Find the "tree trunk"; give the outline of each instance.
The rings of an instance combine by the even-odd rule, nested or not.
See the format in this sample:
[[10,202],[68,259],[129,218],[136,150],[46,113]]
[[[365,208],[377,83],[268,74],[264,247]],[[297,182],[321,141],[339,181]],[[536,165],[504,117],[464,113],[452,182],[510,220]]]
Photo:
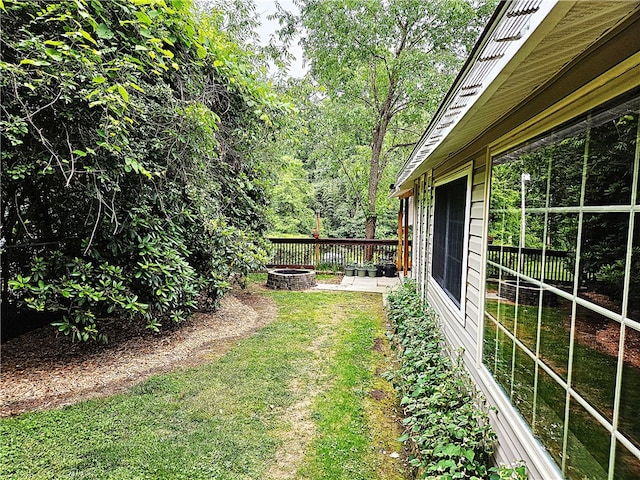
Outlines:
[[382,175],[382,169],[380,163],[383,144],[386,133],[390,120],[386,107],[380,118],[380,122],[375,128],[373,132],[373,145],[372,152],[369,175],[368,192],[368,202],[366,215],[365,234],[365,239],[374,239],[376,229],[377,213],[376,209],[377,193],[380,179]]

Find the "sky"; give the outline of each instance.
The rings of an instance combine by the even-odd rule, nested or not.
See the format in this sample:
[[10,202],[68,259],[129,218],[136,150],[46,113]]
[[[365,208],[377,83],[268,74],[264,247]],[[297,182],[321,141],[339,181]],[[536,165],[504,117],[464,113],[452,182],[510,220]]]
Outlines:
[[[277,20],[268,20],[267,16],[276,12],[275,4],[275,0],[255,0],[256,10],[260,16],[262,24],[258,31],[262,44],[268,43],[270,35],[274,33],[279,26]],[[303,66],[302,57],[302,49],[296,42],[290,46],[289,52],[297,58],[291,65],[288,73],[290,77],[301,78],[307,72]],[[297,9],[292,0],[279,0],[279,4],[287,11],[292,11]]]

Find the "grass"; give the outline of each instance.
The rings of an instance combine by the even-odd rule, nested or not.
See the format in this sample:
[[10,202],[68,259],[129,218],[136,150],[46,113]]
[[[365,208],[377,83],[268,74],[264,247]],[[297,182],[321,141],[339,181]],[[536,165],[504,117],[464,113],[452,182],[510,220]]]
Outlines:
[[[384,333],[378,320],[382,315],[381,304],[374,313],[366,304],[361,304],[358,312],[336,325],[336,335],[332,338],[334,357],[328,370],[331,385],[314,401],[312,413],[317,425],[318,435],[312,443],[312,449],[302,470],[304,478],[331,479],[347,479],[351,480],[377,478],[376,471],[384,470],[385,474],[381,478],[401,478],[399,472],[388,468],[380,458],[372,454],[372,439],[369,433],[373,426],[380,421],[380,407],[369,400],[369,392],[374,386],[374,373],[371,368],[372,358],[380,357],[372,352],[373,338],[384,338]],[[400,434],[395,431],[395,435],[387,436],[386,440],[377,436],[383,447],[399,451],[400,445],[393,439]],[[352,303],[342,305],[346,308],[356,306]]]
[[[369,400],[368,393],[380,379],[372,373],[386,362],[384,357],[372,349],[375,337],[383,336],[383,320],[380,296],[341,292],[268,292],[278,306],[278,318],[253,336],[242,341],[225,355],[205,365],[151,378],[124,394],[81,403],[62,409],[29,413],[0,421],[0,477],[15,479],[118,479],[144,478],[165,479],[258,479],[268,478],[349,479],[403,478],[397,465],[378,451],[398,449],[393,421],[383,432],[370,425],[385,416],[384,405]],[[278,459],[297,443],[307,445],[303,453],[284,468],[291,471],[285,476],[273,467]],[[303,433],[290,413],[310,399],[307,414],[311,428]]]

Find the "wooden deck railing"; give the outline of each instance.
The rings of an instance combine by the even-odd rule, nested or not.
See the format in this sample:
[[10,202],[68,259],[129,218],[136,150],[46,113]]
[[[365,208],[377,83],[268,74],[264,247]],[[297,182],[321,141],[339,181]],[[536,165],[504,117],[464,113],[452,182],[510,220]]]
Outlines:
[[324,238],[269,238],[274,248],[272,257],[267,266],[272,267],[293,267],[314,268],[318,270],[339,270],[350,264],[372,261],[377,263],[396,262],[398,243],[397,239],[383,240]]
[[[541,249],[523,248],[521,252],[518,247],[494,245],[489,245],[488,250],[488,265],[487,278],[497,277],[498,273],[497,266],[502,266],[514,271],[518,271],[523,274],[532,278],[541,278],[542,270],[542,256],[543,252]],[[573,281],[573,267],[571,264],[572,260],[567,251],[546,250],[545,254],[544,271],[544,278],[548,280],[560,283],[569,283]]]

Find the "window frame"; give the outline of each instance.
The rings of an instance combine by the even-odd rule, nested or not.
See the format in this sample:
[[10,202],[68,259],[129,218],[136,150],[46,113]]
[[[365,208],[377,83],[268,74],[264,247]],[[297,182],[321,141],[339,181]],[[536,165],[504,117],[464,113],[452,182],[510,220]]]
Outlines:
[[[608,115],[626,102],[636,101],[640,92],[636,89],[618,98],[601,103],[590,111],[582,112],[565,122],[546,129],[533,138],[524,139],[515,145],[512,138],[510,148],[489,147],[487,151],[487,169],[485,207],[485,234],[487,234],[491,199],[494,163],[500,163],[501,157],[507,157],[515,152],[533,150],[538,142],[542,143],[565,129],[575,129],[579,131],[581,126],[591,124],[593,120],[591,116]],[[640,447],[632,443],[618,427],[618,406],[614,405],[613,419],[606,419],[579,389],[579,385],[571,377],[571,385],[567,387],[567,382],[553,371],[544,360],[540,359],[525,346],[519,338],[496,322],[494,326],[514,341],[518,347],[535,362],[536,366],[550,377],[559,385],[568,390],[568,398],[580,405],[590,416],[590,418],[612,433],[618,445],[623,445],[640,460]],[[534,281],[560,297],[575,303],[576,307],[582,307],[621,324],[621,336],[624,340],[624,332],[629,329],[640,331],[640,323],[630,318],[624,310],[618,313],[586,300],[578,295],[576,290],[570,293],[555,289],[545,281]],[[637,219],[634,225],[633,218],[640,218],[640,205],[632,194],[629,204],[581,205],[566,207],[543,207],[549,211],[559,211],[563,209],[572,213],[630,213],[627,246],[627,257],[632,246],[633,227],[640,228]],[[480,344],[477,360],[479,369],[491,382],[502,396],[513,406],[513,404],[486,363],[483,352],[487,317],[487,311],[485,303],[486,289],[482,302],[482,325],[478,333]],[[623,362],[618,354],[614,404],[620,400],[622,386],[621,381]],[[627,258],[625,270],[625,297],[629,295],[629,280],[630,260]],[[482,283],[486,284],[487,254],[485,250],[483,261]],[[631,190],[640,198],[639,180],[637,176]],[[515,407],[516,417],[531,429],[529,424]],[[568,354],[569,360],[574,356],[572,342]],[[633,162],[638,173],[638,152]],[[563,442],[567,441],[568,432],[563,433]],[[627,306],[627,299],[623,298],[622,305]],[[608,468],[612,472],[615,465],[610,464]],[[575,335],[575,327],[572,327],[571,336]],[[580,250],[580,237],[576,248]],[[581,230],[583,220],[580,216]],[[598,127],[599,123],[595,122],[594,127]],[[537,210],[533,208],[527,211]]]
[[[431,195],[431,239],[429,251],[430,260],[429,271],[429,281],[434,286],[434,290],[443,301],[448,310],[458,319],[460,323],[464,326],[466,315],[466,301],[468,266],[469,232],[471,208],[471,200],[473,184],[473,164],[469,163],[445,175],[438,177],[432,174],[433,184]],[[466,178],[466,189],[464,203],[464,217],[462,247],[460,290],[460,303],[458,306],[445,289],[433,275],[433,262],[436,228],[436,213],[438,209],[436,198],[436,192],[438,188],[447,185],[462,178]]]

